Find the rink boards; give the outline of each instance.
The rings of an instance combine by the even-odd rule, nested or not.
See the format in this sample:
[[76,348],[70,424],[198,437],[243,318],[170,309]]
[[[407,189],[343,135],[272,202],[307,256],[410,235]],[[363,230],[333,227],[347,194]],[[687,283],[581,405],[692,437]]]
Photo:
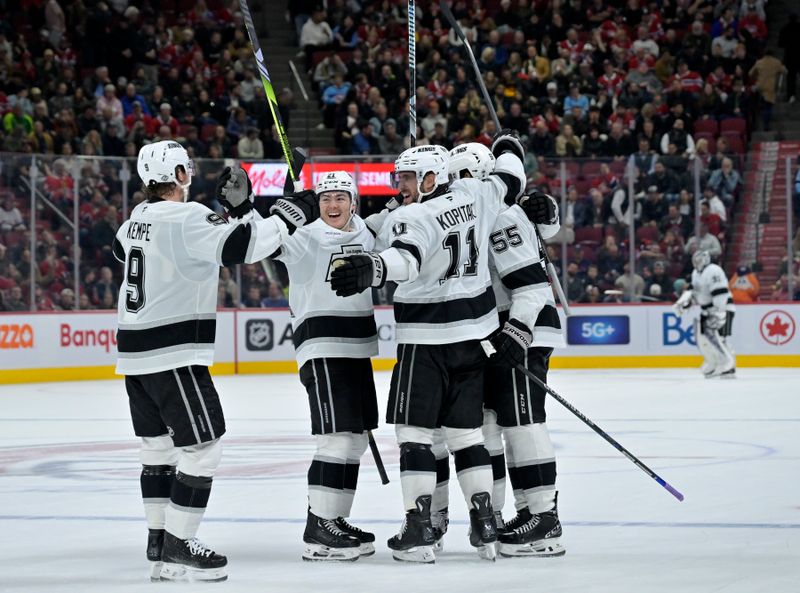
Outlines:
[[[701,361],[696,347],[694,321],[699,311],[695,308],[679,319],[668,305],[605,305],[601,306],[573,306],[569,320],[561,314],[569,345],[553,354],[552,368],[643,368],[699,366]],[[13,383],[113,378],[116,355],[116,311],[96,311],[92,312],[43,312],[0,315],[0,383]],[[292,343],[291,317],[288,309],[220,310],[217,320],[215,374],[294,372],[296,368]],[[774,303],[738,306],[734,322],[733,341],[740,367],[800,367],[800,338],[796,329],[800,319],[800,304]],[[392,309],[387,307],[376,310],[380,347],[379,356],[373,360],[376,369],[389,370],[394,363],[396,345]]]

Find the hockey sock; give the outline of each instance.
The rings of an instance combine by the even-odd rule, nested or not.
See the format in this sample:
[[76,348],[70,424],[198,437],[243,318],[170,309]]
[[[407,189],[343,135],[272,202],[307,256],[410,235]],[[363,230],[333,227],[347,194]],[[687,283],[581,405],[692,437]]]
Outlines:
[[496,421],[496,415],[488,410],[484,410],[484,423],[482,429],[484,438],[485,446],[490,455],[491,461],[493,479],[492,502],[494,511],[502,511],[504,505],[506,492],[506,464],[501,430]]
[[206,508],[210,494],[213,477],[191,476],[178,471],[173,481],[170,499],[165,515],[165,530],[179,539],[187,540],[195,537]]
[[519,500],[523,498],[531,513],[535,514],[551,510],[555,504],[556,461],[553,446],[546,426],[543,422],[529,425],[507,428],[502,431],[509,446],[510,455],[508,460],[509,474],[514,492],[516,505],[519,510]]
[[403,500],[405,511],[416,509],[416,501],[419,496],[432,494],[436,486],[436,459],[431,449],[431,445],[419,443],[405,442],[400,445],[401,488],[403,495]]
[[351,445],[346,462],[344,474],[343,490],[342,513],[338,516],[348,517],[351,511],[357,485],[361,458],[365,452],[368,445],[368,438],[366,433],[353,433],[351,436]]
[[[343,515],[349,509],[348,500],[344,490],[346,481],[346,468],[351,446],[351,433],[333,433],[324,435],[316,435],[317,449],[308,472],[308,495],[310,511],[316,516],[327,519],[334,519]],[[352,496],[348,499],[352,503]]]
[[444,440],[444,436],[440,429],[434,432],[434,442],[432,449],[436,462],[436,484],[432,500],[431,511],[439,511],[449,507],[449,487],[450,471],[449,454]]
[[490,455],[483,444],[476,444],[454,452],[455,464],[459,484],[466,501],[468,510],[473,508],[472,495],[483,492],[492,493],[493,480]]
[[170,465],[143,465],[140,479],[140,483],[145,513],[148,529],[164,529],[166,508],[170,500],[172,485],[175,475],[175,467]]

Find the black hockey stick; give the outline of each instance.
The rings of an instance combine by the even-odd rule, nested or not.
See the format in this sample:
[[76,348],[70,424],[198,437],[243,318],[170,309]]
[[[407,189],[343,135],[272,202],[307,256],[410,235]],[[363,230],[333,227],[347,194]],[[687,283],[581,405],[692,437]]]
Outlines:
[[371,430],[367,431],[368,437],[368,442],[379,474],[383,485],[389,484],[389,479],[386,471],[379,451],[375,440]]
[[[440,0],[441,10],[462,43],[470,60],[486,105],[491,117],[495,124],[497,133],[501,130],[501,125],[493,103],[486,87],[472,49],[461,28],[445,0]],[[552,284],[555,289],[566,316],[571,314],[568,301],[558,278],[558,274],[547,253],[546,247],[536,224],[533,224],[537,239],[541,247],[540,251],[543,257]]]
[[[557,401],[604,439],[671,494],[680,501],[684,501],[684,496],[619,443],[588,418],[570,403],[522,365],[515,365],[516,369],[538,385]],[[489,340],[483,340],[481,345],[487,356],[491,356],[496,352]]]

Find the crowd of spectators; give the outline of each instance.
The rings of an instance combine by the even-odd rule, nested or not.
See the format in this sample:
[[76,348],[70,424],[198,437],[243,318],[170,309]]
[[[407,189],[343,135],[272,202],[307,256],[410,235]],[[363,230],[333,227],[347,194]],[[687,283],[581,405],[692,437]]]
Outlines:
[[[742,156],[759,108],[767,126],[775,93],[764,96],[776,59],[764,51],[767,34],[763,0],[618,1],[600,0],[518,0],[476,1],[456,0],[451,7],[471,46],[502,126],[516,130],[531,150],[525,165],[530,184],[560,193],[560,160],[567,159],[568,202],[562,219],[568,252],[569,297],[577,301],[617,300],[622,286],[624,300],[671,299],[677,290],[674,281],[688,273],[691,252],[704,247],[719,259],[727,241],[732,211],[742,188]],[[405,2],[334,0],[324,8],[313,0],[290,3],[299,45],[324,114],[324,126],[331,128],[338,151],[344,154],[392,154],[407,145],[409,133],[407,28]],[[490,143],[495,130],[463,47],[435,1],[416,2],[417,144],[434,143],[450,148],[464,142]],[[637,270],[624,269],[631,247],[636,251]],[[695,177],[704,195],[696,214]],[[630,224],[636,227],[634,244],[627,239]],[[553,258],[560,263],[560,247],[553,247]]]
[[[121,270],[110,254],[111,240],[122,219],[124,198],[131,209],[142,198],[133,160],[127,197],[122,195],[121,158],[134,159],[142,145],[162,139],[179,139],[193,158],[280,158],[280,149],[245,31],[238,0],[208,0],[147,2],[76,0],[43,0],[21,4],[3,3],[0,13],[0,152],[18,154],[4,156],[0,184],[0,309],[29,309],[32,261],[36,307],[41,310],[74,308],[77,301],[82,309],[115,307]],[[202,165],[192,184],[192,199],[214,206],[212,192],[220,162]],[[30,167],[32,154],[38,154],[38,196],[35,254],[30,254]],[[292,97],[288,89],[279,92],[278,101],[284,124],[289,125]],[[73,248],[74,235],[71,223],[77,193],[79,252]],[[79,296],[74,294],[74,262],[80,257]],[[82,160],[78,154],[105,159]]]

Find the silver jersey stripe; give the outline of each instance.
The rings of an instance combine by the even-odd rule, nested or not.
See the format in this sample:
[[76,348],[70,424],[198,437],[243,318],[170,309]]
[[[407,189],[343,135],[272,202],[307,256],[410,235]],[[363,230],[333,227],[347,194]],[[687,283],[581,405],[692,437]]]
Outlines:
[[208,432],[210,433],[211,439],[216,439],[216,437],[212,424],[210,417],[207,410],[203,395],[200,390],[191,366],[189,366],[188,369],[199,401],[205,417],[208,428]]
[[214,347],[214,343],[187,343],[141,352],[118,353],[118,358],[123,359],[143,359],[155,357],[164,354],[185,351],[189,352],[194,351],[211,351],[213,355]]
[[292,318],[293,327],[299,326],[303,322],[309,318],[330,316],[343,317],[374,317],[374,309],[357,311],[351,310],[320,310],[316,309],[311,312],[299,317]]
[[406,403],[405,424],[408,425],[409,423],[409,416],[411,396],[412,392],[413,380],[414,364],[416,349],[417,345],[415,343],[412,348],[412,354],[409,368],[408,389],[408,393]]
[[398,358],[399,360],[397,364],[399,365],[397,380],[396,390],[395,395],[395,402],[393,419],[394,423],[397,423],[398,404],[400,397],[400,392],[402,381],[402,365],[403,363],[406,345],[402,344],[400,347],[401,349]]
[[201,441],[191,408],[188,401],[184,388],[181,382],[180,378],[176,369],[173,369],[174,376],[179,388],[179,390],[185,406],[197,444],[201,444]]
[[214,313],[195,313],[160,319],[148,322],[126,323],[119,323],[118,328],[124,330],[140,330],[149,329],[192,320],[215,320],[217,315]]
[[334,404],[332,400],[332,385],[330,379],[328,367],[327,363],[327,359],[323,358],[323,363],[327,385],[328,397],[330,408],[331,420],[332,428],[332,432],[336,432],[336,424],[335,415]]
[[318,411],[320,418],[320,428],[322,433],[325,433],[325,428],[324,417],[322,408],[320,395],[319,388],[319,381],[317,372],[316,367],[316,361],[312,359],[312,368],[315,384],[316,397],[318,405]]

